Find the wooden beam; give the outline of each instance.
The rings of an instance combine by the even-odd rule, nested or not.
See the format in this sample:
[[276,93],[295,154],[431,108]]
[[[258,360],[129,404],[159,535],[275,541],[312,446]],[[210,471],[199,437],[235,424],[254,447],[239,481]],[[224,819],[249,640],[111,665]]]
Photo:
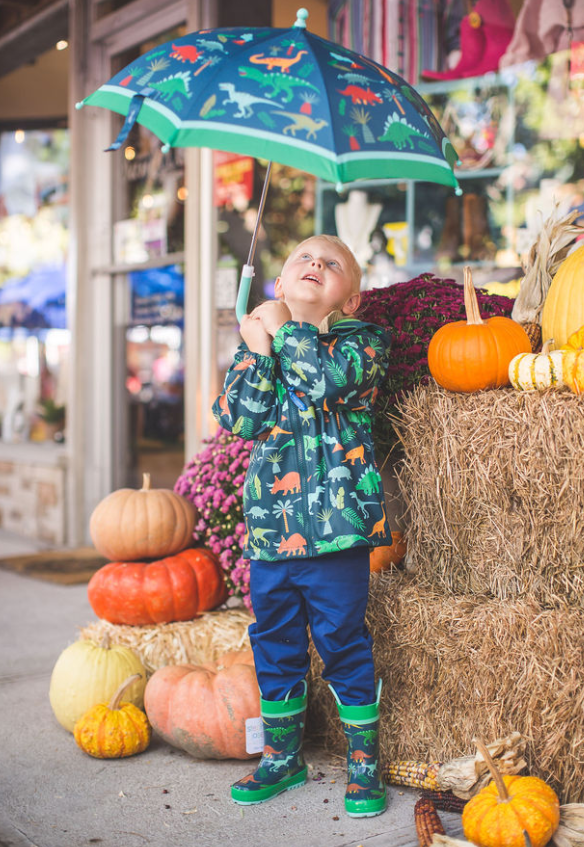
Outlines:
[[52,48],[59,40],[68,39],[68,20],[69,0],[57,0],[52,5],[43,9],[36,14],[30,16],[24,21],[0,37],[0,77],[32,62],[41,54]]

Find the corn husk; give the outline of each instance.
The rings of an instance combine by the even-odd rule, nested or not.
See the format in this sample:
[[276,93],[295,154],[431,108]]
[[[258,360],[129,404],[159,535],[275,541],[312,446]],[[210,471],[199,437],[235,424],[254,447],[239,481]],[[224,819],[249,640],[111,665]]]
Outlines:
[[[450,790],[457,796],[463,799],[469,799],[476,794],[491,781],[491,776],[482,754],[477,751],[475,755],[459,757],[444,763],[440,768],[436,776],[440,790]],[[527,767],[527,763],[523,757],[526,746],[526,739],[518,732],[513,732],[508,735],[498,739],[486,745],[489,752],[496,763],[498,769],[502,774],[513,775],[517,774]]]
[[584,804],[578,803],[568,803],[560,806],[560,820],[559,825],[552,837],[551,843],[552,847],[584,847]]
[[431,847],[476,847],[472,843],[465,840],[463,840],[452,838],[446,835],[434,834],[433,839],[431,843]]
[[542,308],[554,275],[570,251],[577,236],[584,232],[584,228],[573,223],[582,213],[576,210],[563,217],[559,217],[559,204],[556,203],[550,216],[543,221],[540,233],[530,249],[524,268],[525,273],[511,315],[514,320],[520,323],[540,322]]

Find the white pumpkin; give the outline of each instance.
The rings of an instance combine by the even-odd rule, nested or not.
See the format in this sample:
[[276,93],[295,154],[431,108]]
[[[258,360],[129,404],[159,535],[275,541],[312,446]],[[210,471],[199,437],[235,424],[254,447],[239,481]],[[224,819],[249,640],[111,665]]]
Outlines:
[[544,390],[550,387],[559,388],[564,387],[563,374],[563,350],[550,350],[552,341],[546,341],[540,353],[521,353],[514,357],[509,364],[509,379],[514,388],[521,391],[527,391]]

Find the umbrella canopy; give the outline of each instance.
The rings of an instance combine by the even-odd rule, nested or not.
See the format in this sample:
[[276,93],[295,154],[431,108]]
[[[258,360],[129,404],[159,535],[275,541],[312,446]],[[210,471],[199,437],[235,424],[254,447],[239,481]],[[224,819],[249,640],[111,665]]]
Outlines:
[[423,98],[405,80],[366,57],[308,32],[301,9],[296,24],[290,28],[229,28],[195,32],[156,47],[129,64],[82,102],[105,107],[139,121],[168,145],[206,147],[260,157],[305,170],[328,181],[344,183],[363,178],[393,178],[423,180],[458,187],[452,168],[458,157]]
[[[459,189],[453,170],[457,155],[425,101],[404,79],[366,57],[306,31],[307,10],[301,9],[293,28],[227,28],[195,32],[156,47],[128,65],[78,105],[100,105],[127,116],[113,149],[120,148],[136,120],[156,134],[166,147],[206,147],[278,161],[338,184],[366,178],[431,181]],[[250,256],[253,261],[254,236]]]

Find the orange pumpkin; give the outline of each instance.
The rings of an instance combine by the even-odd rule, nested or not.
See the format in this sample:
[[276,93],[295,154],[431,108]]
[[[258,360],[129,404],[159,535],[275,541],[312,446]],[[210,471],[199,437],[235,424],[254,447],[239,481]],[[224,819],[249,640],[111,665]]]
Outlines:
[[406,553],[407,547],[406,543],[403,539],[403,533],[398,531],[391,532],[392,538],[392,544],[389,546],[383,546],[372,548],[370,554],[370,570],[372,573],[388,569],[402,561]]
[[477,740],[477,746],[485,761],[494,780],[468,801],[463,810],[462,821],[465,837],[480,847],[524,847],[527,842],[524,833],[529,836],[531,847],[543,847],[548,844],[559,823],[560,815],[559,799],[551,787],[538,777],[510,775],[502,776],[496,767],[485,745]]
[[260,697],[251,650],[241,653],[227,654],[216,662],[200,666],[190,665],[169,666],[158,669],[148,681],[145,692],[145,707],[148,718],[155,732],[170,744],[199,759],[253,758],[246,751],[245,720],[260,715]]
[[137,562],[119,562],[106,564],[93,575],[88,585],[88,598],[96,615],[114,624],[139,625],[159,624],[193,619],[201,612],[214,609],[226,599],[227,589],[220,563],[213,553],[203,548],[190,548],[174,556],[149,563]]
[[464,267],[464,297],[467,320],[453,322],[443,325],[433,336],[428,347],[428,364],[430,372],[439,385],[451,391],[468,393],[490,388],[502,387],[509,384],[509,364],[517,354],[531,352],[531,345],[528,335],[520,324],[505,316],[495,316],[485,320],[481,318],[470,269]]
[[150,474],[144,472],[142,489],[138,490],[124,488],[111,493],[98,504],[90,517],[90,535],[97,550],[108,559],[115,561],[132,561],[174,555],[191,544],[196,517],[196,511],[192,503],[185,498],[168,489],[151,489],[150,484]]

